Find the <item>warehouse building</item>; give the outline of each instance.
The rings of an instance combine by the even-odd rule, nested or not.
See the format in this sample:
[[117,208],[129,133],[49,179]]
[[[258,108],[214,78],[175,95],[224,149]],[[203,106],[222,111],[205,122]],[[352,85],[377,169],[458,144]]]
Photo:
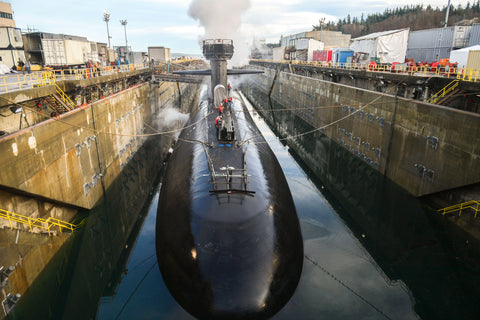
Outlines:
[[405,61],[405,57],[407,50],[407,46],[409,35],[409,28],[404,29],[400,29],[374,33],[353,39],[350,45],[350,49],[356,53],[360,53],[364,54],[366,60],[373,60],[379,63],[389,63],[398,62],[402,63]]
[[426,62],[438,61],[441,59],[448,59],[452,50],[463,48],[469,45],[471,26],[452,26],[452,27],[429,29],[410,32],[408,43],[407,58],[412,59],[417,62],[423,61]]

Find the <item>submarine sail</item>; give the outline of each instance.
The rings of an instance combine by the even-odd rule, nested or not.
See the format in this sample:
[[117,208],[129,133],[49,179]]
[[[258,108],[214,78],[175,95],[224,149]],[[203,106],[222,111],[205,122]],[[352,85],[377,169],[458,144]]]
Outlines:
[[[297,287],[303,264],[303,242],[298,219],[292,197],[286,179],[276,158],[251,118],[241,98],[235,95],[230,98],[226,87],[226,64],[222,61],[233,56],[233,43],[229,40],[205,40],[204,45],[204,54],[212,63],[212,93],[214,104],[203,101],[182,132],[167,166],[160,194],[156,226],[156,245],[158,264],[165,283],[171,294],[184,309],[199,319],[266,319],[277,313],[289,300]],[[222,111],[221,125],[218,123],[219,111]],[[248,143],[239,143],[248,139]]]

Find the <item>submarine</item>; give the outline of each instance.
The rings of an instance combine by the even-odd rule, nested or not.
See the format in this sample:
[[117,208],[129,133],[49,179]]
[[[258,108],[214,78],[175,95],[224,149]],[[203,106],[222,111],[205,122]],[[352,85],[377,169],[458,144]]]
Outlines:
[[[227,70],[227,62],[233,55],[233,41],[226,39],[215,39],[203,41],[203,54],[210,61],[211,69],[202,73],[211,75],[211,90],[193,113],[179,136],[167,165],[161,187],[156,222],[156,254],[161,275],[170,293],[183,309],[198,319],[269,319],[286,305],[296,290],[303,268],[303,241],[298,218],[292,196],[285,177],[276,157],[257,128],[240,96],[233,92],[231,106],[224,101],[230,97],[227,87],[227,75],[259,72],[255,70]],[[224,103],[222,124],[217,129],[215,121],[219,113],[217,107]]]

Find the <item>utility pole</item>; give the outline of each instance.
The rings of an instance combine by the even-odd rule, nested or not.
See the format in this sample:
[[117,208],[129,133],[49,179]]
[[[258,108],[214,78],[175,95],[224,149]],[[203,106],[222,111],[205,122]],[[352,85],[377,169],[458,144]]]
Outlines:
[[124,27],[125,37],[125,44],[126,42],[125,51],[125,60],[127,60],[128,48],[127,34],[126,31],[127,19],[123,20],[120,20],[121,25],[125,26]]
[[108,23],[110,19],[110,14],[108,12],[104,11],[104,21],[106,22],[107,32],[108,44],[108,48],[110,48],[110,41],[111,37],[109,33],[109,28]]
[[321,34],[320,32],[320,41],[323,41],[323,27],[325,23],[325,17],[324,17],[320,19],[319,20]]

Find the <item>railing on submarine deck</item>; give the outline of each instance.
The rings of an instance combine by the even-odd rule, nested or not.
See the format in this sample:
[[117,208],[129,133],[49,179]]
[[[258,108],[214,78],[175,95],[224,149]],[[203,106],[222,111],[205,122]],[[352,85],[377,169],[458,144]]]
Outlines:
[[474,217],[475,219],[477,215],[480,210],[480,200],[474,200],[470,201],[451,206],[447,207],[437,210],[440,214],[444,215],[448,213],[457,213],[458,211],[458,215],[461,216],[462,212],[466,210],[467,209],[472,209],[474,213]]
[[77,225],[67,222],[51,217],[46,219],[40,218],[34,218],[26,216],[0,209],[0,217],[9,221],[10,228],[13,229],[13,223],[19,223],[28,226],[30,231],[33,232],[33,228],[38,228],[43,230],[47,230],[49,235],[51,235],[52,228],[57,227],[60,233],[65,229],[70,231],[74,231],[81,227],[85,221],[84,219],[80,224]]
[[367,63],[333,63],[317,61],[307,62],[309,61],[270,60],[252,59],[250,60],[255,62],[276,63],[297,66],[304,66],[325,67],[345,70],[364,71],[390,73],[395,73],[429,77],[433,76],[442,77],[454,77],[460,80],[474,82],[480,81],[480,70],[465,68],[457,68],[440,66],[436,67],[432,67],[427,65],[421,66],[411,66],[405,63],[392,65],[378,64],[374,66]]

